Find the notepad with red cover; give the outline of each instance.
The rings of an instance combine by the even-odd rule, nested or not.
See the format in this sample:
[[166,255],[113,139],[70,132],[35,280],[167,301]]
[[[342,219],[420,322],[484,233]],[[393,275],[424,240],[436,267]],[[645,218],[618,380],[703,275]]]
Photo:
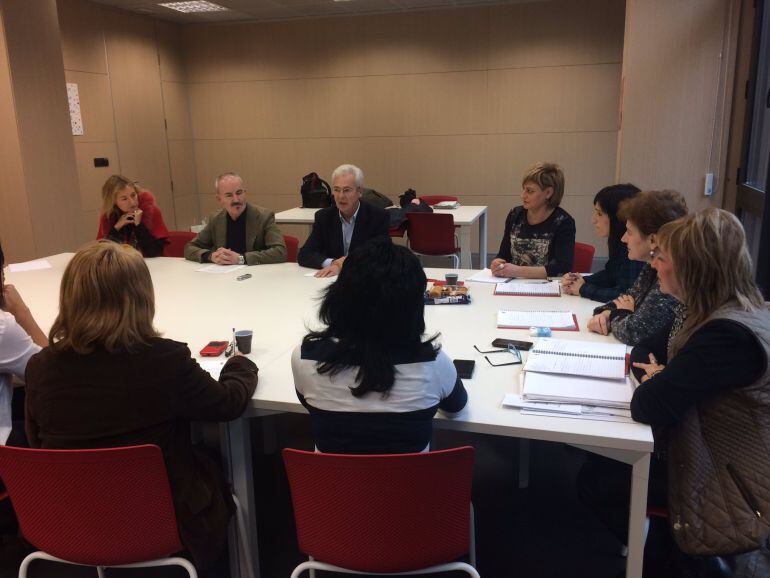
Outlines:
[[575,314],[570,311],[529,311],[499,310],[497,317],[497,327],[504,329],[528,329],[531,327],[548,327],[553,330],[564,331],[579,331],[578,321]]
[[558,281],[543,282],[539,282],[532,281],[528,282],[524,281],[510,281],[508,282],[496,283],[494,295],[517,296],[528,296],[559,297],[561,294],[561,288]]

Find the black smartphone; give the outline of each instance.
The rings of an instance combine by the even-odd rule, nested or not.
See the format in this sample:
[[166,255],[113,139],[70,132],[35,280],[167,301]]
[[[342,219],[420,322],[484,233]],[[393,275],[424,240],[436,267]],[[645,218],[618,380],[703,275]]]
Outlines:
[[511,345],[515,346],[519,350],[527,351],[532,347],[532,342],[525,341],[513,340],[501,338],[497,338],[492,341],[492,346],[502,348],[506,348]]
[[475,365],[475,360],[467,360],[457,359],[452,361],[456,368],[458,376],[462,379],[471,379],[474,371]]

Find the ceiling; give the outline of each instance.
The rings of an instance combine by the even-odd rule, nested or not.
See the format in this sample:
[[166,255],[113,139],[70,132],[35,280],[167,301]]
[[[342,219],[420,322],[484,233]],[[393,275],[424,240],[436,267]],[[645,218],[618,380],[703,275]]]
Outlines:
[[228,11],[193,14],[186,14],[160,6],[159,3],[174,0],[90,0],[96,3],[177,23],[194,23],[240,21],[259,21],[308,18],[342,15],[395,12],[435,8],[497,4],[506,4],[533,2],[545,0],[351,0],[345,1],[323,0],[209,0],[229,9]]

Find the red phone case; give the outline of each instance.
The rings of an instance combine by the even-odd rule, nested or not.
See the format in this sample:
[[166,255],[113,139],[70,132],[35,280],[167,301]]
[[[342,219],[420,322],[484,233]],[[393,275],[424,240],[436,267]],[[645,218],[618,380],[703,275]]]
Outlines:
[[227,341],[210,341],[200,352],[200,356],[215,357],[221,355],[225,350],[230,343]]

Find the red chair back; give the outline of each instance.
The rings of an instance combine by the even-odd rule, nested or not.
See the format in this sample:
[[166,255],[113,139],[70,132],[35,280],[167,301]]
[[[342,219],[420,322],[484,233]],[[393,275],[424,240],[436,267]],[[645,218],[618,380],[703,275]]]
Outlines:
[[0,446],[0,476],[5,483],[24,538],[42,551],[68,561],[88,565],[118,565],[165,557],[182,549],[165,464],[160,449],[152,444],[131,447],[88,450],[41,450]]
[[391,455],[352,455],[324,454],[284,448],[283,455],[290,486],[300,549],[317,560],[356,571],[389,573],[402,572],[453,561],[469,552],[470,510],[474,448],[466,447],[426,453]]
[[168,257],[184,257],[184,246],[195,237],[196,233],[185,231],[169,231],[168,242],[164,247],[163,252],[163,256]]
[[586,273],[591,272],[593,257],[595,253],[595,247],[591,245],[577,242],[575,242],[574,255],[572,271],[575,272]]
[[287,256],[287,262],[297,262],[298,246],[300,240],[296,237],[287,235],[283,235],[283,239],[286,246]]
[[424,195],[419,197],[420,199],[424,201],[429,205],[434,205],[441,202],[448,201],[457,201],[460,199],[456,196],[442,195]]
[[438,213],[407,213],[408,225],[407,231],[410,248],[417,253],[427,255],[447,255],[455,253],[459,250],[456,246],[454,232],[454,222],[452,214]]

